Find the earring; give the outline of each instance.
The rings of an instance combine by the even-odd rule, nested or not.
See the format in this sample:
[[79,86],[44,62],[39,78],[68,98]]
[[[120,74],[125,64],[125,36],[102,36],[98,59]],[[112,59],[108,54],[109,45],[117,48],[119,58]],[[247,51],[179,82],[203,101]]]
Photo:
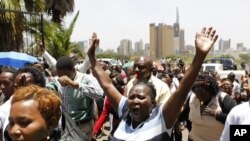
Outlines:
[[50,137],[51,136],[48,136],[46,137],[47,141],[49,141]]

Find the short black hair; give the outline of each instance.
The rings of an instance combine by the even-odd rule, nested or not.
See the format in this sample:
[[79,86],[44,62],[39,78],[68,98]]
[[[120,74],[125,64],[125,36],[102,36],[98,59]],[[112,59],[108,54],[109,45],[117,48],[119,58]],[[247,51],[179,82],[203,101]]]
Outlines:
[[174,74],[172,73],[164,73],[163,72],[162,77],[170,77],[172,80],[174,78]]
[[219,92],[219,87],[217,81],[211,76],[207,74],[199,74],[196,79],[192,87],[193,92],[196,87],[201,87],[205,90],[210,93],[214,96],[218,94]]
[[67,56],[62,56],[64,57],[60,57],[57,61],[56,65],[56,69],[61,70],[61,69],[72,70],[74,67],[74,63],[71,58]]
[[37,69],[37,68],[30,66],[26,66],[24,67],[19,69],[17,73],[17,74],[22,73],[27,73],[27,72],[32,74],[32,77],[33,75],[35,85],[37,85],[41,87],[45,87],[46,83],[45,77],[42,72]]
[[18,70],[16,68],[12,67],[5,67],[4,69],[3,67],[1,73],[6,72],[12,73],[14,76],[14,78],[17,74]]

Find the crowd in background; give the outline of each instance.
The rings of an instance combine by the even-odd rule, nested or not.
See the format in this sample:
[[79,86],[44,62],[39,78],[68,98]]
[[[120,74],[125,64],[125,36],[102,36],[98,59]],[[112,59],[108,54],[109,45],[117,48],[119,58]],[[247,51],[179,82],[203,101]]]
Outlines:
[[[227,140],[227,131],[223,131],[225,124],[230,125],[230,121],[226,123],[227,117],[230,112],[235,106],[243,103],[249,101],[250,91],[248,79],[248,74],[242,77],[240,82],[235,78],[235,74],[232,72],[225,78],[221,78],[217,72],[203,72],[199,70],[194,70],[193,74],[197,71],[197,77],[192,84],[190,73],[185,79],[186,72],[192,69],[192,64],[187,65],[181,59],[177,59],[174,64],[170,59],[163,58],[158,61],[162,68],[154,64],[155,60],[147,56],[137,56],[133,66],[123,68],[123,64],[119,65],[113,66],[102,61],[96,61],[90,51],[83,63],[78,63],[78,58],[76,53],[72,52],[68,56],[64,56],[56,60],[43,48],[43,59],[33,64],[28,64],[22,68],[5,67],[1,66],[0,77],[0,116],[1,120],[0,124],[2,140],[17,139],[21,136],[27,140],[33,140],[42,139],[51,140],[56,138],[53,133],[55,128],[59,128],[57,122],[59,119],[61,112],[60,108],[69,114],[83,133],[87,136],[88,140],[95,140],[101,137],[103,130],[103,126],[108,120],[110,125],[110,132],[109,139],[123,139],[119,136],[135,136],[134,131],[143,126],[146,128],[157,126],[152,123],[147,125],[143,122],[152,117],[152,113],[159,114],[156,110],[170,111],[167,115],[163,115],[163,121],[159,125],[165,123],[164,127],[164,131],[160,131],[159,135],[155,135],[155,141],[159,137],[175,141],[182,141],[182,129],[187,128],[189,132],[188,141],[210,141]],[[19,119],[18,110],[33,107],[29,105],[36,105],[42,116],[36,122],[41,123],[32,129],[30,125],[39,113],[36,109],[32,109],[26,114],[24,119]],[[142,88],[154,93],[151,103],[148,107],[140,107],[138,103],[146,102],[146,95],[139,95],[133,93],[145,93],[146,90],[140,90]],[[181,93],[187,93],[186,98],[182,100],[184,104],[180,104],[176,103],[176,110],[174,105],[170,106],[168,100],[176,100]],[[96,34],[93,34],[93,38],[92,50],[98,43]],[[210,34],[212,40],[211,45],[215,42],[213,33],[207,29],[206,33]],[[129,133],[123,131],[131,121],[131,125]],[[149,129],[145,129],[140,131],[146,134]],[[185,85],[191,85],[190,89],[186,88],[184,90]],[[197,48],[200,52],[204,44]],[[39,93],[46,95],[47,101]],[[34,115],[31,117],[27,116],[33,111]],[[191,83],[190,84],[183,84],[182,81]],[[46,113],[46,110],[51,111],[52,114]],[[99,67],[95,67],[95,60]],[[102,69],[103,73],[96,69]],[[117,93],[117,95],[109,94],[110,93]],[[221,139],[222,131],[224,136]],[[130,115],[125,113],[130,111]],[[42,122],[44,127],[40,127]],[[182,110],[177,111],[178,107]],[[154,130],[160,130],[158,127]],[[171,119],[172,116],[177,118]],[[107,74],[108,78],[104,78]],[[110,85],[114,86],[115,90]],[[171,116],[171,111],[174,111]]]

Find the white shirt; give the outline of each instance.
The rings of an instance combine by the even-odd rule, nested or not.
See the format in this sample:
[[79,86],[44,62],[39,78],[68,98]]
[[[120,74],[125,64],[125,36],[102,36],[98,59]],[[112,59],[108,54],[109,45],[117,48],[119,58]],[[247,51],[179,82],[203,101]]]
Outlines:
[[245,102],[241,104],[234,107],[230,112],[227,117],[223,132],[222,133],[220,140],[221,141],[229,141],[230,139],[230,125],[250,125],[250,100],[247,102]]
[[[79,64],[76,64],[75,66],[76,70],[80,71],[78,72],[86,73],[88,69],[88,67],[89,69],[91,65],[88,57],[86,57],[83,63]],[[45,59],[48,64],[52,67],[56,66],[57,61],[56,60],[53,56],[52,56],[46,51],[44,51],[43,55],[42,55]]]
[[163,104],[161,104],[152,110],[152,112],[148,118],[143,122],[135,128],[132,127],[132,121],[128,114],[128,105],[127,98],[123,96],[120,101],[119,106],[118,113],[120,118],[122,119],[116,131],[115,131],[113,140],[118,141],[124,141],[122,140],[131,141],[140,141],[151,140],[158,141],[163,140],[161,139],[167,140],[169,139],[171,134],[172,128],[168,129],[167,129],[164,118],[163,119],[162,107],[163,109]]
[[[4,134],[4,132],[9,122],[8,118],[9,116],[11,105],[11,103],[12,95],[9,100],[7,100],[4,104],[0,106],[0,129],[4,129],[2,131],[2,135],[5,135]],[[3,136],[2,137],[2,141],[6,140],[4,138],[4,136]]]

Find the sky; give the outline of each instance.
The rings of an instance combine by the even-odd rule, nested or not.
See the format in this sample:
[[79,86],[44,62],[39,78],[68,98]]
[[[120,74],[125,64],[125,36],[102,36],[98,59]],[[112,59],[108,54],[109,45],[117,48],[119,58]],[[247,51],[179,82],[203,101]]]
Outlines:
[[[75,0],[75,10],[64,19],[66,26],[70,23],[78,10],[80,11],[78,19],[76,23],[75,28],[71,37],[71,41],[81,41],[89,39],[94,31],[96,32],[100,41],[100,47],[105,50],[108,49],[115,49],[119,46],[121,39],[130,39],[134,43],[142,39],[144,43],[149,43],[149,24],[152,23],[158,24],[159,23],[164,23],[168,25],[173,25],[176,21],[176,6],[179,10],[179,18],[180,28],[185,29],[185,45],[194,45],[194,40],[196,32],[200,31],[202,27],[207,26],[205,27],[211,26],[216,29],[220,39],[221,38],[225,40],[231,39],[231,47],[235,47],[237,43],[244,43],[244,46],[250,48],[250,0]],[[218,48],[218,40],[214,47]]]

